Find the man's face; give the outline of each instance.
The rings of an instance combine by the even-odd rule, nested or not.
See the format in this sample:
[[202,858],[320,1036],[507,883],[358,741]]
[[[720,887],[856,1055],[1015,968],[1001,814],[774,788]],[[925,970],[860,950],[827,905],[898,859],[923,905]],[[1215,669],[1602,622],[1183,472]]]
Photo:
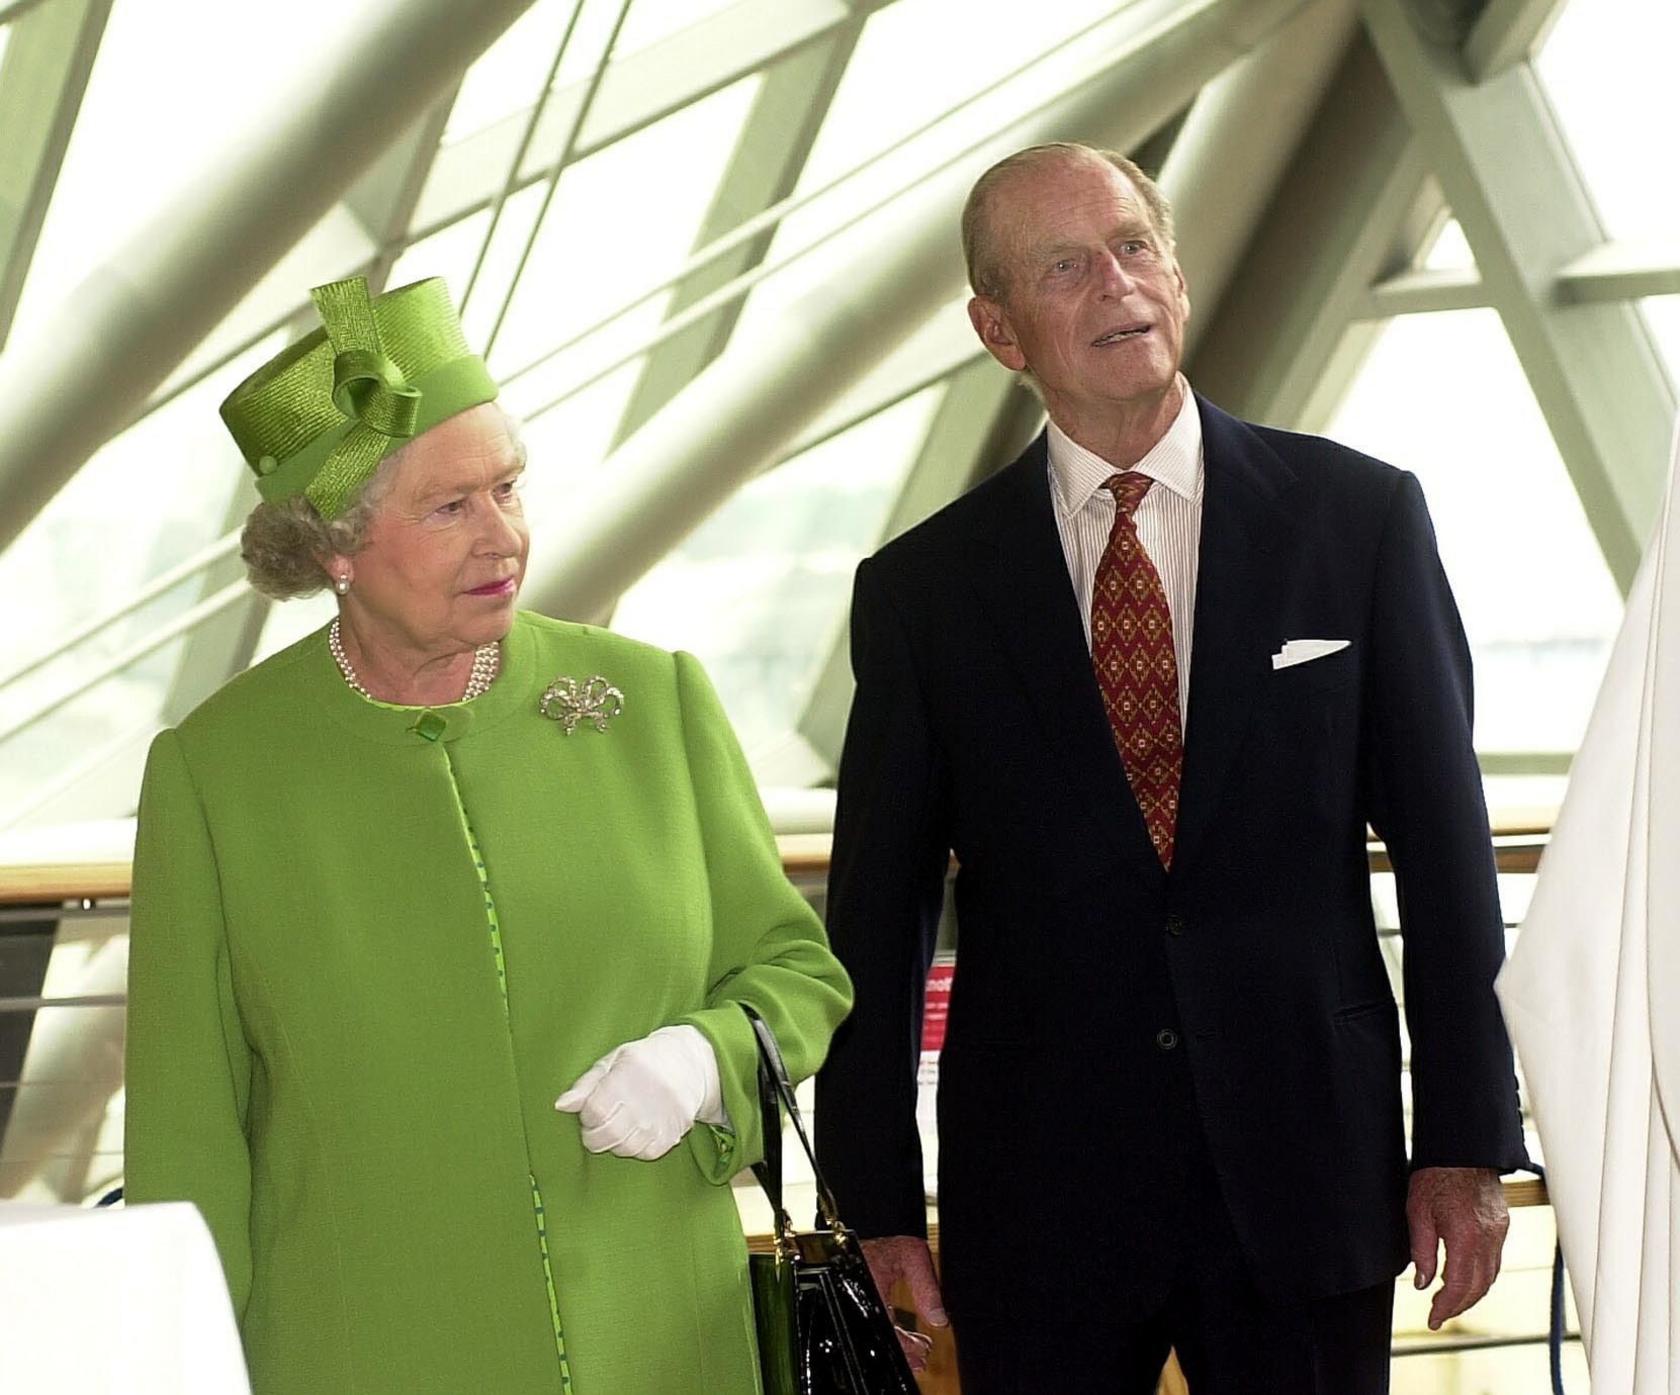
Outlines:
[[1053,417],[1099,418],[1107,411],[1161,399],[1176,380],[1190,306],[1182,272],[1153,225],[1146,205],[1128,177],[1104,160],[1069,158],[1022,170],[993,193],[988,213],[993,245],[1005,284],[998,298],[976,296],[969,304],[970,319],[991,354],[1012,371],[1030,371],[1037,379]]

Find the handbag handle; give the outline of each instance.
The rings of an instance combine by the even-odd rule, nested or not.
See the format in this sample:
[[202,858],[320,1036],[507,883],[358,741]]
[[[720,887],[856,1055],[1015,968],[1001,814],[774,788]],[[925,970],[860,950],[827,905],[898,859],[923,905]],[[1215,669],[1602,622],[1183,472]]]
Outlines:
[[832,1195],[818,1165],[774,1033],[753,1008],[741,1004],[753,1028],[758,1048],[758,1092],[763,1123],[764,1159],[751,1168],[772,1206],[778,1241],[793,1234],[793,1225],[783,1205],[781,1123],[777,1101],[785,1108],[812,1169],[816,1185],[818,1207],[830,1230],[843,1231]]

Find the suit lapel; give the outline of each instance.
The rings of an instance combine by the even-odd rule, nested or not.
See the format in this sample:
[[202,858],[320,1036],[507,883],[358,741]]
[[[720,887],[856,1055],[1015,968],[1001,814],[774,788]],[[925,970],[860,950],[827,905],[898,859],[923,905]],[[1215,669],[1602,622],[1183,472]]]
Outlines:
[[1282,499],[1295,478],[1292,471],[1252,429],[1197,397],[1203,424],[1205,476],[1189,697],[1189,715],[1174,865],[1175,877],[1198,860],[1215,813],[1224,780],[1246,734],[1258,688],[1266,676],[1269,647],[1278,637],[1278,558],[1295,531]]
[[1094,672],[1051,503],[1046,437],[1042,435],[998,478],[988,525],[983,529],[971,570],[974,583],[1037,715],[1037,724],[1055,761],[1046,787],[1071,790],[1084,804],[1118,854],[1145,875],[1163,875],[1113,741]]

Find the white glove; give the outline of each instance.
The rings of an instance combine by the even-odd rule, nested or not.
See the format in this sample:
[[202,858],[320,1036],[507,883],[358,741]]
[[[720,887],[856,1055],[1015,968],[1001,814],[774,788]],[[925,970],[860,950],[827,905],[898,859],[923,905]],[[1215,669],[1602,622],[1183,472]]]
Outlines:
[[579,1114],[584,1146],[596,1154],[609,1151],[622,1157],[653,1161],[675,1147],[697,1121],[728,1128],[730,1123],[722,1104],[718,1064],[710,1041],[694,1026],[682,1025],[660,1028],[644,1038],[621,1045],[596,1062],[555,1103],[555,1109]]

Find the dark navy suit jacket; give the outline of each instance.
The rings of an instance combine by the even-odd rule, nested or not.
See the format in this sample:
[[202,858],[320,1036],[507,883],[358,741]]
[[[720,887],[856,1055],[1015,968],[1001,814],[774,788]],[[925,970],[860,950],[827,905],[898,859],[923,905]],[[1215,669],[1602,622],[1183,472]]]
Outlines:
[[[842,760],[827,925],[858,996],[818,1082],[818,1153],[845,1219],[864,1236],[924,1232],[922,1161],[913,1113],[920,1013],[950,850],[957,856],[958,965],[941,1070],[939,1189],[945,1288],[957,1315],[1007,1311],[1022,1287],[1089,1270],[1123,1294],[1148,1296],[1207,1197],[1185,1190],[1199,1158],[1264,1289],[1302,1299],[1368,1287],[1398,1274],[1407,1258],[1399,1021],[1373,926],[1365,826],[1386,839],[1399,879],[1414,1115],[1410,1167],[1524,1165],[1512,1057],[1492,988],[1504,946],[1487,818],[1474,749],[1469,653],[1416,478],[1328,441],[1242,423],[1200,400],[1206,476],[1177,852],[1170,875],[1158,864],[1110,734],[1053,517],[1044,437],[1012,465],[866,560],[857,571],[851,627],[857,689]],[[1270,658],[1290,639],[1349,639],[1339,653],[1275,671]]]

